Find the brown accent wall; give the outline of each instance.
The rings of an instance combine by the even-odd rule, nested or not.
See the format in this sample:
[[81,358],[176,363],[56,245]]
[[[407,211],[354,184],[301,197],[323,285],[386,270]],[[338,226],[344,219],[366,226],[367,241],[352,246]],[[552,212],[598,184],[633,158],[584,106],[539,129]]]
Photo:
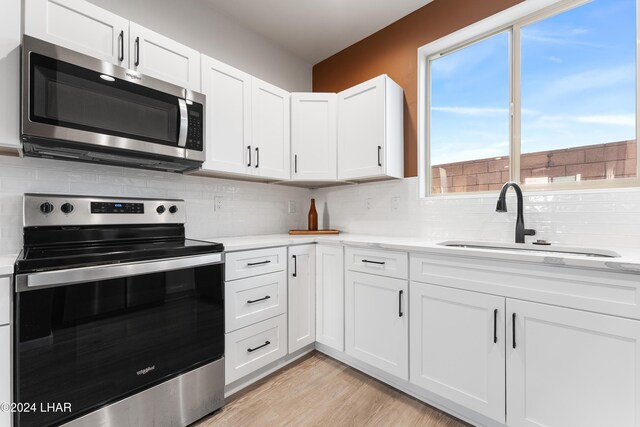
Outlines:
[[436,0],[404,17],[385,28],[317,64],[313,68],[313,91],[318,92],[338,92],[381,74],[386,74],[404,88],[404,127],[405,177],[417,176],[417,49],[424,45],[521,2],[523,0]]

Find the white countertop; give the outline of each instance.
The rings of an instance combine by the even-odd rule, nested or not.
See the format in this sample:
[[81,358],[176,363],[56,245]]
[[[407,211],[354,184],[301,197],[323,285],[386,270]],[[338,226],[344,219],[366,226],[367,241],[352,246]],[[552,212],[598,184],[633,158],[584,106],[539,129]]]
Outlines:
[[[408,237],[394,237],[343,233],[338,235],[327,235],[293,236],[286,234],[218,238],[206,238],[201,240],[223,243],[226,252],[230,252],[255,249],[313,243],[337,244],[413,252],[433,253],[443,255],[466,256],[480,258],[539,263],[581,268],[590,268],[612,270],[620,272],[630,272],[640,274],[640,250],[627,249],[614,247],[605,249],[619,253],[620,257],[611,258],[605,257],[588,257],[577,255],[549,252],[524,252],[505,250],[450,247],[438,245],[439,241],[435,241]],[[560,245],[551,245],[550,249],[563,247]]]
[[0,276],[12,275],[14,271],[14,265],[17,258],[18,254],[0,254]]

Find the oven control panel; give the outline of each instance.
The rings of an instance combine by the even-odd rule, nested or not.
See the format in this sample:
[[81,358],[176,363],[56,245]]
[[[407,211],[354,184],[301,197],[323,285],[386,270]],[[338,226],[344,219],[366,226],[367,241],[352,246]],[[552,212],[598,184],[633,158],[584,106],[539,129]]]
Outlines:
[[66,226],[99,225],[148,224],[182,224],[186,223],[185,204],[184,200],[170,199],[158,200],[125,198],[93,197],[69,195],[25,194],[24,199],[24,226]]

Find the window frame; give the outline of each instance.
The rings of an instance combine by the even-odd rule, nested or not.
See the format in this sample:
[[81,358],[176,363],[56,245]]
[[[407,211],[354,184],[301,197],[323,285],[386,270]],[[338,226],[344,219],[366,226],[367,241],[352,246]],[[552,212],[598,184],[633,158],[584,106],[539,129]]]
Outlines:
[[[590,3],[592,0],[539,0],[535,1],[525,1],[508,9],[418,48],[418,163],[419,197],[456,197],[485,196],[496,191],[488,191],[449,193],[432,193],[432,166],[430,162],[430,150],[431,64],[432,60],[461,49],[498,33],[509,32],[510,92],[510,125],[509,162],[510,180],[520,183],[521,129],[521,99],[520,88],[521,44],[521,28],[582,5]],[[634,187],[640,187],[640,159],[636,154],[636,178],[605,179],[556,183],[532,184],[520,184],[524,191],[556,191],[606,189]],[[640,1],[636,0],[636,146],[640,145]]]

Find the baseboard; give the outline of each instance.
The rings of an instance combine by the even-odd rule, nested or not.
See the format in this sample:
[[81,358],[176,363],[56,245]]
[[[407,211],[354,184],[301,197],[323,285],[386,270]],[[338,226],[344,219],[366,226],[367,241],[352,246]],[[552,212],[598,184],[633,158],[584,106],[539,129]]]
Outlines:
[[343,352],[334,349],[325,345],[316,342],[315,345],[316,350],[336,360],[352,367],[406,394],[474,426],[489,427],[505,427],[505,425],[468,409],[464,407],[425,390],[407,381],[402,380],[356,359]]
[[246,376],[237,380],[229,385],[225,386],[225,399],[251,385],[269,375],[283,368],[314,350],[315,348],[314,344],[309,344],[309,345],[299,350],[273,362],[265,367],[261,368]]

